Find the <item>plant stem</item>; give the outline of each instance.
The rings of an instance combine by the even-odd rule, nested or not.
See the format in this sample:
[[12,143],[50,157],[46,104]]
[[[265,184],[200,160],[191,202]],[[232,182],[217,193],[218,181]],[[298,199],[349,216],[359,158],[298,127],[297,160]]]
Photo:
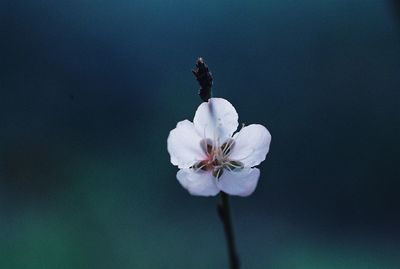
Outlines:
[[240,267],[239,257],[236,252],[234,234],[231,220],[229,202],[229,198],[227,194],[222,192],[221,192],[220,196],[220,200],[217,206],[218,213],[221,220],[223,224],[225,233],[228,251],[230,267],[230,269],[239,269]]
[[[230,211],[229,204],[229,197],[225,192],[221,192],[220,196],[220,200],[217,207],[218,214],[223,224],[225,233],[229,257],[230,269],[239,269],[240,265],[239,258],[236,251],[235,244],[233,229],[231,221]],[[213,78],[211,73],[203,58],[199,57],[196,62],[196,68],[191,71],[200,85],[199,94],[200,98],[206,103],[212,95]]]

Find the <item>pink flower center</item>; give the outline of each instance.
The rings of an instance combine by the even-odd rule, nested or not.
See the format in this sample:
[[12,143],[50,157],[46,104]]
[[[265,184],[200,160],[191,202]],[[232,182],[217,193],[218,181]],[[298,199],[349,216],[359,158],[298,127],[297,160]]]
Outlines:
[[196,163],[192,168],[198,170],[210,171],[217,179],[221,177],[225,168],[230,171],[237,169],[242,169],[243,165],[241,162],[232,160],[228,157],[233,148],[235,143],[234,139],[230,138],[224,142],[220,147],[214,143],[209,139],[204,139],[201,141],[201,145],[206,155],[205,159]]

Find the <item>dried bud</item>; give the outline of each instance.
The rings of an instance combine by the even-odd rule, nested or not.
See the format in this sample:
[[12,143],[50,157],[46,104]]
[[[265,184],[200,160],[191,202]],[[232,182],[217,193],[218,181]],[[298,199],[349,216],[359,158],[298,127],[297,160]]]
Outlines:
[[197,60],[196,64],[196,68],[192,70],[192,72],[196,78],[200,86],[199,93],[200,98],[204,101],[207,102],[210,97],[211,99],[211,88],[213,83],[212,82],[213,80],[212,75],[204,61],[200,56]]

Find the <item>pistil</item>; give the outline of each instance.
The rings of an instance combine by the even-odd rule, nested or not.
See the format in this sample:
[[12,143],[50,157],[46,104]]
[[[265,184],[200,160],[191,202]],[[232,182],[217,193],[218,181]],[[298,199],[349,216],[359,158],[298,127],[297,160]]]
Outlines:
[[211,140],[207,139],[202,140],[201,144],[206,155],[206,159],[198,162],[192,166],[193,169],[206,171],[210,171],[215,178],[219,179],[222,175],[225,169],[231,171],[243,168],[243,164],[238,161],[230,160],[229,157],[230,153],[233,148],[235,143],[234,139],[230,138],[219,147],[217,147]]

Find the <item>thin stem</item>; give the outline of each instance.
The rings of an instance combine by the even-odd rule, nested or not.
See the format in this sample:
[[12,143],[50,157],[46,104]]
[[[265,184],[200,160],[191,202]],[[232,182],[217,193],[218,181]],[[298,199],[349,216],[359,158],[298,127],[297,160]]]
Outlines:
[[223,224],[225,233],[228,251],[230,267],[230,269],[239,269],[240,267],[239,257],[236,252],[234,234],[231,220],[229,202],[229,198],[227,194],[222,192],[221,192],[220,196],[220,200],[217,207],[218,213],[221,220]]

